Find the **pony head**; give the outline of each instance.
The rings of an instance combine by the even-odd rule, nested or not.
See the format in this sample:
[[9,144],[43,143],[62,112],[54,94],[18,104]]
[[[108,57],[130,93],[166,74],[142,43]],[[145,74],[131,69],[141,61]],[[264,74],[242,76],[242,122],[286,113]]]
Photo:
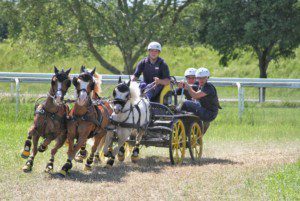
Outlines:
[[80,75],[78,77],[74,77],[72,82],[76,89],[77,95],[78,96],[77,103],[81,106],[86,105],[88,102],[90,94],[94,89],[95,87],[95,81],[93,77],[93,76],[95,73],[96,68],[95,67],[92,71],[88,71],[85,67],[86,66],[82,66]]
[[127,102],[129,101],[133,104],[135,104],[139,99],[140,101],[140,91],[138,83],[134,81],[129,80],[128,82],[122,82],[121,77],[119,77],[118,85],[114,88],[113,93],[114,112],[117,114],[122,111],[122,110]]
[[66,71],[65,72],[63,68],[61,71],[58,70],[56,66],[54,66],[54,73],[55,73],[51,80],[51,90],[50,94],[54,97],[54,100],[56,104],[62,104],[62,101],[68,89],[71,85],[71,80],[69,76],[69,74],[71,70],[71,68]]

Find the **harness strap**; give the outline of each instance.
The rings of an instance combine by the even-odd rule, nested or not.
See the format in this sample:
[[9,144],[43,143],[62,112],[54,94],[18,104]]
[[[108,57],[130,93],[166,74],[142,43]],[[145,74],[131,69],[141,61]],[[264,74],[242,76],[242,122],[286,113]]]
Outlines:
[[34,114],[44,115],[51,118],[52,120],[56,120],[60,122],[65,121],[66,119],[66,115],[65,115],[62,117],[57,115],[57,112],[53,113],[51,113],[45,110],[43,106],[42,109],[36,110],[35,110]]

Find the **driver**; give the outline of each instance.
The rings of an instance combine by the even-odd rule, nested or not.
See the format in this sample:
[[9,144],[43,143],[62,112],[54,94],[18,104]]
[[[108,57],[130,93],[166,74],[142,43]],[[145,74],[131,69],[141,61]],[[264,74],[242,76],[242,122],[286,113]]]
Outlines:
[[143,80],[140,84],[140,89],[145,92],[146,98],[147,96],[150,101],[153,101],[162,90],[164,86],[169,84],[170,82],[170,75],[168,66],[163,59],[159,57],[159,55],[162,49],[160,44],[157,42],[151,42],[148,46],[148,56],[140,61],[137,65],[135,72],[132,76],[131,79],[135,81],[139,78],[142,73],[143,75]]

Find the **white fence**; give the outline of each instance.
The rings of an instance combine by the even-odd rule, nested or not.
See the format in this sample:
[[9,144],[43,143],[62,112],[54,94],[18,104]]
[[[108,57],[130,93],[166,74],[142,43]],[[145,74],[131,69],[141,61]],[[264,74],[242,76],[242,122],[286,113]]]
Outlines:
[[[270,78],[266,79],[258,78],[219,78],[213,77],[208,80],[216,86],[225,87],[237,87],[238,93],[238,98],[239,118],[241,118],[244,110],[244,101],[245,87],[266,88],[300,88],[300,79],[274,79]],[[27,73],[5,72],[0,72],[0,82],[7,82],[15,84],[16,104],[16,113],[18,113],[20,92],[20,83],[49,83],[53,74],[49,73]],[[102,84],[117,84],[119,76],[123,79],[129,79],[129,75],[106,75],[102,75]],[[181,80],[185,77],[176,76],[177,80]],[[259,102],[262,102],[262,96],[259,97]],[[71,77],[79,75],[77,74],[71,74]],[[11,90],[13,90],[13,85],[11,85]]]

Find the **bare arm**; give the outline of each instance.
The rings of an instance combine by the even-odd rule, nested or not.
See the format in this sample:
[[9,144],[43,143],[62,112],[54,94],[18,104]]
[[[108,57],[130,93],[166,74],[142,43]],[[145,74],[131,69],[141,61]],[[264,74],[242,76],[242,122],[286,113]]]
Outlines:
[[160,79],[156,77],[154,77],[154,81],[156,85],[160,84],[161,85],[165,85],[163,86],[170,84],[170,79],[169,78],[161,79]]
[[134,75],[132,75],[131,78],[132,81],[137,81],[138,78]]
[[185,90],[186,88],[193,99],[197,99],[197,100],[202,98],[203,97],[207,95],[206,93],[199,91],[198,92],[194,91],[192,87],[186,83],[185,84]]

